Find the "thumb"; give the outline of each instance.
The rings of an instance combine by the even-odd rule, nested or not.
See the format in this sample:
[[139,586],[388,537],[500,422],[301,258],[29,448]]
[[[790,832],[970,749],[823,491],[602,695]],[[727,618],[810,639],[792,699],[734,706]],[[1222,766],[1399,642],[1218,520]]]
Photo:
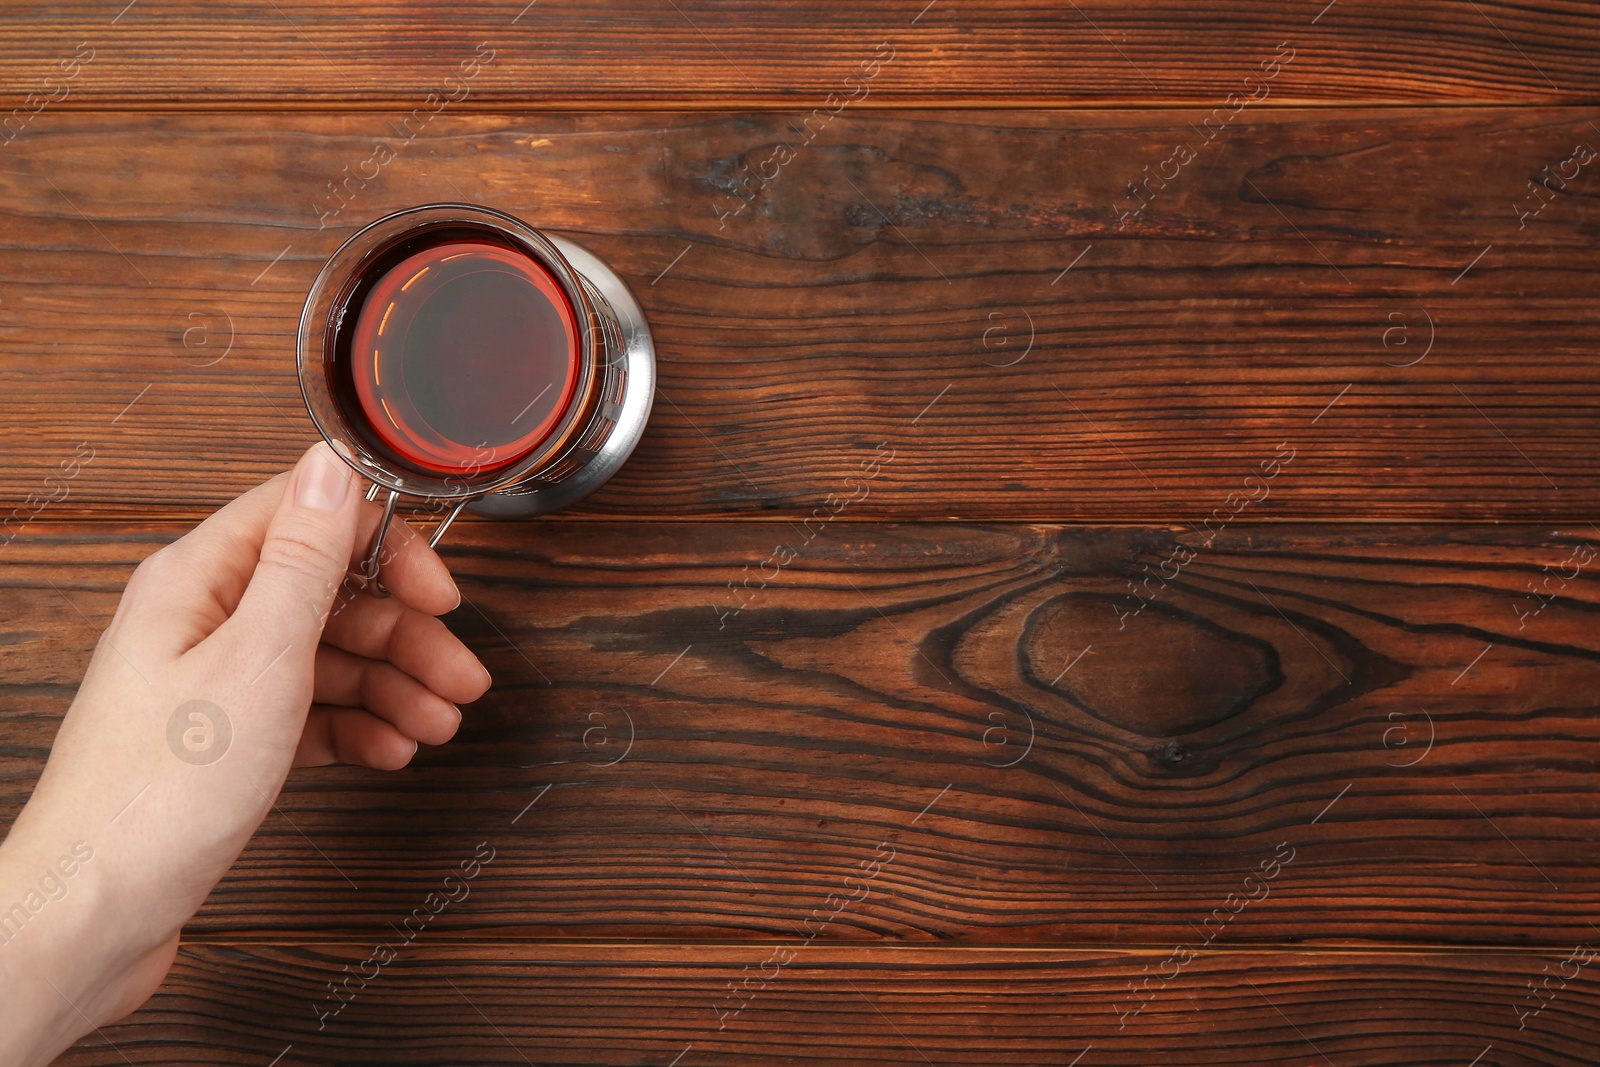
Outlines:
[[235,612],[218,631],[232,630],[226,642],[237,648],[258,649],[263,661],[260,669],[275,657],[300,661],[306,679],[328,614],[353,556],[361,506],[355,474],[326,443],[319,442],[304,454],[292,472],[280,502],[267,527],[253,574]]

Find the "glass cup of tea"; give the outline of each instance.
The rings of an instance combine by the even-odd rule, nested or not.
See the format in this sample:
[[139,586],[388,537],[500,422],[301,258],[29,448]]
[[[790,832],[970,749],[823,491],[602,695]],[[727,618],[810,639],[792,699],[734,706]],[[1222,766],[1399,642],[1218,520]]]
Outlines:
[[308,412],[321,434],[345,461],[370,482],[368,500],[388,490],[382,520],[357,574],[379,596],[388,595],[378,578],[384,540],[401,495],[415,496],[444,514],[428,543],[434,546],[463,509],[499,517],[531,517],[566,507],[603,485],[631,454],[649,420],[655,377],[653,342],[640,305],[619,276],[585,248],[497,211],[466,204],[431,204],[390,214],[359,230],[334,252],[310,288],[300,322],[297,350],[298,377]]

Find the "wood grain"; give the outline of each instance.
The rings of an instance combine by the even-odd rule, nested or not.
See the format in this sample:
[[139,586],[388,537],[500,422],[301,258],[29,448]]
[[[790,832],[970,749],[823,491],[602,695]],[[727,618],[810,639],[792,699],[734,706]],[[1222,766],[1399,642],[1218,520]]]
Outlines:
[[[1532,180],[1599,135],[1578,109],[1262,112],[1241,118],[1123,227],[1113,209],[1128,183],[1197,133],[1171,112],[843,113],[808,144],[792,116],[439,116],[373,180],[335,197],[329,183],[373,158],[375,138],[395,137],[386,116],[47,115],[7,148],[0,197],[8,214],[0,249],[0,498],[16,504],[83,441],[98,450],[54,515],[193,516],[285,467],[312,438],[294,380],[292,346],[303,296],[322,261],[357,226],[387,211],[429,200],[478,199],[580,239],[617,267],[643,299],[659,340],[660,392],[648,434],[627,468],[578,513],[623,518],[756,516],[797,521],[836,493],[882,441],[896,457],[848,519],[1201,522],[1285,441],[1303,457],[1248,519],[1563,520],[1590,513],[1600,482],[1595,468],[1599,273],[1594,269],[1600,210],[1592,164],[1523,223],[1514,208]],[[745,186],[786,140],[802,146],[771,182]]]
[[[815,930],[822,939],[1157,945],[1207,933],[1219,944],[1286,941],[1558,945],[1594,937],[1600,660],[1593,530],[1470,526],[1225,528],[1211,539],[1186,530],[831,523],[807,532],[788,524],[473,524],[448,552],[469,602],[450,619],[498,679],[454,740],[396,776],[336,768],[297,773],[262,830],[189,931],[199,938],[372,937],[405,914],[482,841],[500,853],[465,908],[439,917],[450,936],[769,938]],[[0,553],[7,618],[0,644],[4,811],[13,813],[26,794],[127,570],[174,528],[38,522]],[[1149,604],[1133,615],[1128,579],[1159,573],[1178,543],[1195,553],[1174,581],[1139,587]],[[841,895],[853,903],[816,927]]]
[[1295,73],[1274,94],[1290,101],[1588,103],[1600,87],[1594,56],[1600,37],[1592,11],[1568,0],[1465,5],[1429,0],[1400,8],[1370,0],[1286,4],[1249,0],[1216,10],[1151,2],[1012,0],[975,5],[921,0],[763,4],[710,0],[665,4],[641,0],[578,0],[556,4],[512,0],[466,5],[290,0],[245,7],[145,0],[129,4],[64,1],[8,4],[0,29],[0,92],[19,99],[29,92],[61,92],[43,81],[82,41],[95,50],[63,103],[91,107],[391,105],[438,91],[459,60],[488,44],[494,59],[471,84],[471,106],[644,108],[699,103],[810,108],[835,91],[880,40],[895,44],[895,62],[872,86],[881,101],[1071,105],[1141,102],[1211,107],[1230,93],[1249,92],[1242,80],[1287,40],[1297,48]]
[[[1169,982],[1141,983],[1175,969],[1163,952],[865,949],[826,946],[419,945],[426,933],[384,967],[370,962],[376,946],[186,946],[161,993],[130,1021],[106,1029],[57,1062],[65,1067],[141,1063],[314,1064],[488,1064],[703,1065],[766,1064],[1145,1065],[1153,1062],[1212,1067],[1279,1064],[1412,1065],[1521,1067],[1589,1064],[1600,1033],[1594,962],[1581,969],[1566,948],[1538,955],[1521,952],[1214,952],[1195,958]],[[1553,979],[1538,1016],[1525,983],[1578,970],[1565,987]],[[1136,1015],[1134,984],[1156,989]],[[349,998],[338,1014],[329,982]]]

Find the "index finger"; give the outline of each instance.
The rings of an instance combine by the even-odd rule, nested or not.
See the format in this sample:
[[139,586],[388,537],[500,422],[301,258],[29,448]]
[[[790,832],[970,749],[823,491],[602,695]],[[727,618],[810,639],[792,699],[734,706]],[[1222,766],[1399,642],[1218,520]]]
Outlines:
[[[257,486],[219,509],[187,534],[148,557],[136,570],[118,610],[126,625],[146,643],[159,642],[168,653],[181,654],[201,642],[236,611],[258,562],[268,524],[278,507],[288,480],[287,472]],[[397,516],[390,525],[381,559],[380,580],[397,599],[419,611],[436,616],[454,609],[461,600],[447,567],[423,537]],[[349,566],[356,568],[364,560],[382,515],[380,505],[362,500],[357,537]],[[346,601],[362,584],[351,578],[339,592]]]
[[[388,592],[408,606],[429,615],[443,615],[461,604],[461,595],[445,564],[425,537],[407,521],[396,515],[391,521],[378,556],[378,580]],[[351,561],[351,574],[360,572],[369,553],[384,509],[376,503],[364,503],[356,552]],[[353,579],[346,581],[346,587],[359,588],[360,583]]]

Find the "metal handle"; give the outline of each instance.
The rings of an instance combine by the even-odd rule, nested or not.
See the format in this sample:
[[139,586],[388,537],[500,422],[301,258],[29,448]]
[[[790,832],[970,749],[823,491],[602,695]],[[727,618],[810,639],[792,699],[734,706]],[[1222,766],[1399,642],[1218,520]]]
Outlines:
[[[379,580],[382,548],[394,515],[400,494],[398,490],[390,490],[381,518],[368,553],[356,573],[373,596],[386,599],[390,594]],[[465,507],[477,497],[469,497],[458,501],[430,535],[428,542],[430,548],[436,547],[449,527]],[[369,489],[366,495],[368,501],[374,500],[382,488],[375,482]]]

